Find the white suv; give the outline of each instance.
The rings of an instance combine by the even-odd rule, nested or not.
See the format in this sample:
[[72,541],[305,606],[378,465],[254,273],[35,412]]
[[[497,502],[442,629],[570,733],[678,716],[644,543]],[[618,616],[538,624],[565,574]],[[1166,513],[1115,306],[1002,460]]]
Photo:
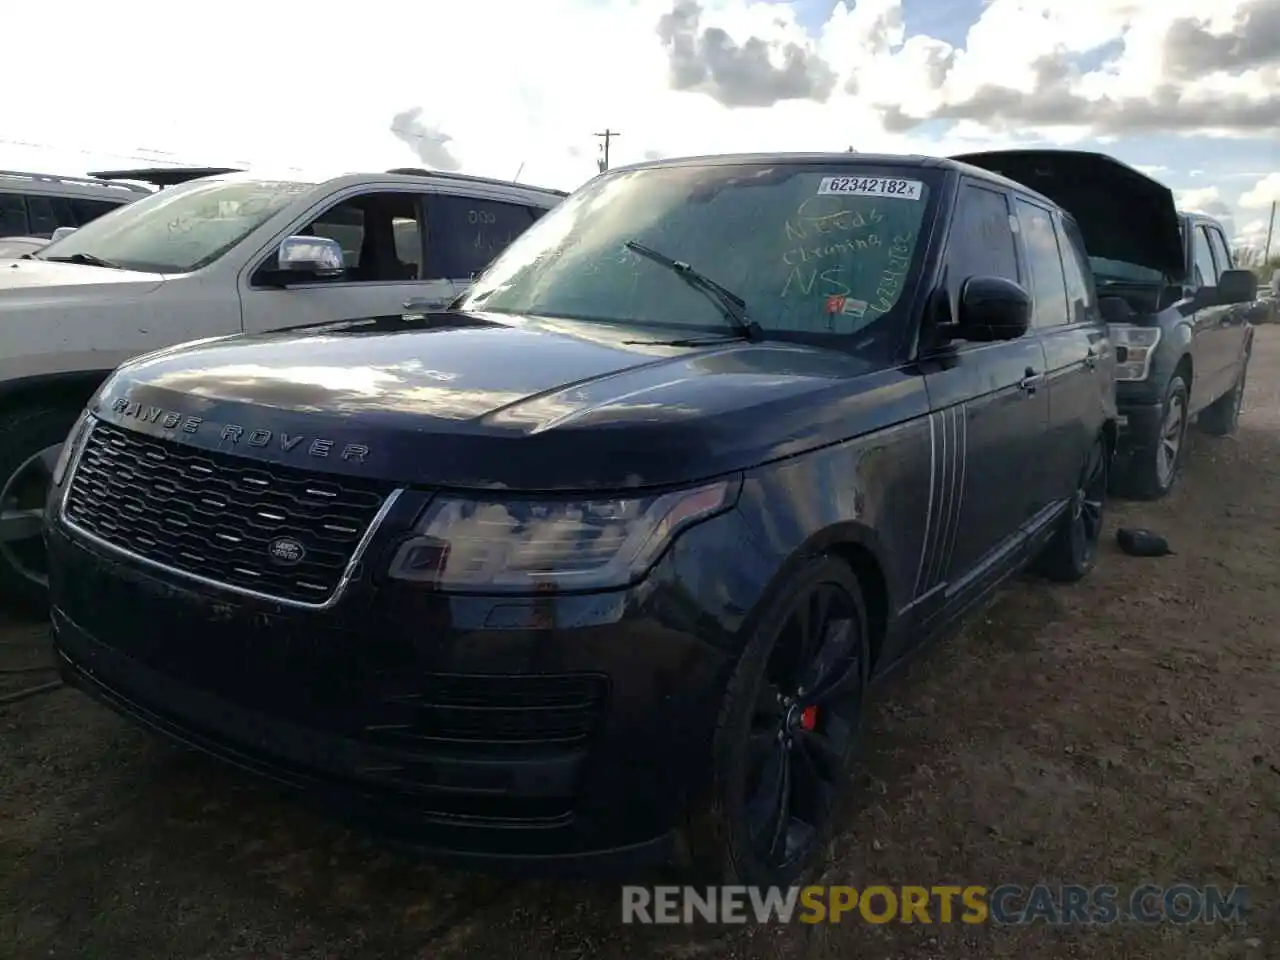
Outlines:
[[9,602],[42,605],[46,587],[42,530],[47,479],[75,417],[106,376],[124,359],[190,340],[379,316],[423,313],[446,307],[496,254],[566,195],[562,192],[461,175],[400,169],[383,174],[352,174],[322,181],[268,178],[245,172],[196,179],[155,192],[94,221],[22,259],[0,260],[0,594]]

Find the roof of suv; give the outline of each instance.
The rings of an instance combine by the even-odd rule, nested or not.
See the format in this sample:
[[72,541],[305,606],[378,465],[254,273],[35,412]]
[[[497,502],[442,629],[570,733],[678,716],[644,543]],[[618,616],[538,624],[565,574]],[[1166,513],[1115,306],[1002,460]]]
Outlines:
[[265,168],[258,170],[226,170],[195,178],[184,178],[181,182],[188,183],[200,180],[275,180],[315,185],[332,183],[341,186],[381,184],[410,184],[418,186],[425,180],[441,183],[458,183],[492,187],[530,199],[536,198],[542,201],[553,198],[557,201],[569,195],[567,191],[478,176],[413,168],[397,168],[384,172],[351,172],[335,175],[328,173],[293,169],[283,170]]
[[1039,197],[1047,203],[1057,206],[1049,199],[1028,186],[993,171],[963,163],[955,159],[913,154],[850,153],[843,152],[781,152],[726,154],[680,157],[641,162],[621,167],[612,168],[609,172],[688,165],[724,165],[774,163],[782,164],[845,163],[907,167],[916,166],[929,169],[962,170],[967,174]]
[[0,191],[93,199],[116,200],[127,202],[149,194],[150,190],[138,184],[118,183],[91,177],[79,177],[18,171],[0,170]]

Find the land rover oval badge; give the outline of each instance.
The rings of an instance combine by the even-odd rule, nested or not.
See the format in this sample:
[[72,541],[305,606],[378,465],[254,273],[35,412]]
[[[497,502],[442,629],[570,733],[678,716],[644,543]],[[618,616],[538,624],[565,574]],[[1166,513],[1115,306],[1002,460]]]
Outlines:
[[279,564],[290,566],[297,564],[302,560],[306,552],[302,544],[295,539],[287,537],[274,539],[268,546],[268,551],[272,560]]

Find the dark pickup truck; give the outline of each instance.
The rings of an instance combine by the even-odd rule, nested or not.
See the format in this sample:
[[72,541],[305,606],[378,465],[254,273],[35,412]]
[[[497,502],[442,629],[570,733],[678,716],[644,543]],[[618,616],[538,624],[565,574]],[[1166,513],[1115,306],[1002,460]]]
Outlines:
[[1251,317],[1258,284],[1253,272],[1235,267],[1222,225],[1205,215],[1177,212],[1172,192],[1157,181],[1104,155],[1072,151],[1030,150],[964,155],[956,158],[1000,173],[1036,189],[1070,211],[1082,225],[1094,280],[1117,354],[1117,401],[1121,417],[1121,437],[1111,486],[1116,493],[1152,500],[1166,495],[1176,481],[1183,458],[1186,429],[1194,419],[1207,434],[1232,434],[1238,421],[1253,340]]
[[[299,788],[433,854],[485,862],[673,858],[726,880],[787,886],[819,864],[840,795],[856,766],[868,685],[956,626],[1010,576],[1034,561],[1049,578],[1077,581],[1094,567],[1116,420],[1113,352],[1093,288],[1079,224],[1041,194],[984,170],[937,158],[786,154],[673,160],[607,171],[522,234],[451,311],[341,323],[304,333],[231,337],[162,351],[123,365],[102,387],[62,450],[46,514],[53,624],[65,678],[143,724]],[[341,257],[317,240],[318,268]]]

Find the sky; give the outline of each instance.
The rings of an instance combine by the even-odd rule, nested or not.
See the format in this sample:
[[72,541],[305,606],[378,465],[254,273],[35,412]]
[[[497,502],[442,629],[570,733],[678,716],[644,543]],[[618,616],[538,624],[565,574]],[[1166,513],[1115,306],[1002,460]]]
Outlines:
[[609,155],[612,166],[669,156],[760,150],[948,153],[1013,146],[1046,145],[1101,150],[1144,170],[1174,189],[1182,206],[1219,216],[1240,245],[1261,245],[1273,201],[1280,200],[1280,0],[727,0],[363,0],[357,6],[224,1],[207,9],[152,0],[119,0],[105,8],[80,0],[5,4],[5,104],[0,113],[0,168],[71,174],[112,167],[195,164],[328,174],[417,164],[572,190],[596,174],[601,130],[617,130]]

